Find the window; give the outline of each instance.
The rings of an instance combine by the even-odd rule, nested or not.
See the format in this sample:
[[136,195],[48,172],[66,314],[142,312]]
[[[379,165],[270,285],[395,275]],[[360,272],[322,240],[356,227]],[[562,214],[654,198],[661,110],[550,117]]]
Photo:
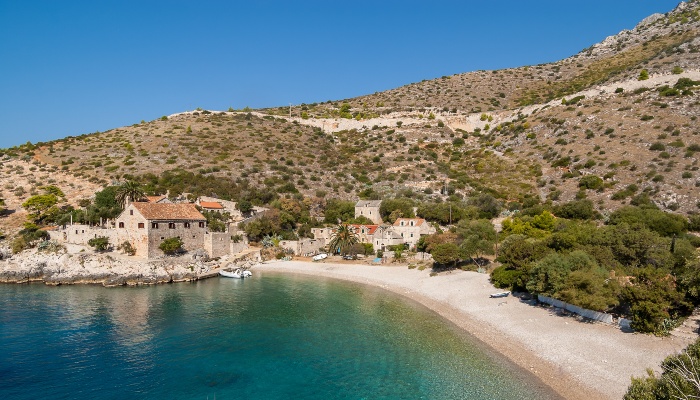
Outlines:
[[130,210],[130,215],[133,215],[133,210]]
[[159,239],[163,240],[166,238],[162,237]]
[[158,223],[152,223],[152,229],[158,229],[159,227]]
[[185,222],[184,224],[184,228],[188,228],[188,229],[190,228],[190,224],[189,222]]
[[200,228],[204,228],[205,226],[205,222],[199,222],[199,226]]
[[119,222],[119,228],[124,228],[124,222]]
[[143,223],[138,223],[138,227],[139,229],[143,229],[145,228],[145,224]]
[[174,229],[176,228],[176,224],[171,222],[171,223],[168,224],[169,229]]
[[414,236],[413,232],[412,234],[411,232],[410,237],[413,238]]
[[75,232],[76,236],[78,234],[78,230],[76,230]]
[[404,226],[404,221],[401,221],[400,224],[400,226]]
[[414,226],[414,221],[411,221],[410,224],[410,226]]

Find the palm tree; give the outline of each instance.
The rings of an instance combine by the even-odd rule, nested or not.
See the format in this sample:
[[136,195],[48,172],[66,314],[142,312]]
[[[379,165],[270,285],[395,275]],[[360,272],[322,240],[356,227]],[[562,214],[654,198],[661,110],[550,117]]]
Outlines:
[[133,201],[139,201],[146,197],[145,193],[137,182],[133,181],[127,181],[118,187],[115,196],[115,200],[124,208],[128,199],[131,199]]
[[339,224],[335,229],[334,233],[333,233],[329,243],[329,251],[334,254],[337,251],[344,252],[346,249],[359,242],[359,239],[353,228],[349,225]]

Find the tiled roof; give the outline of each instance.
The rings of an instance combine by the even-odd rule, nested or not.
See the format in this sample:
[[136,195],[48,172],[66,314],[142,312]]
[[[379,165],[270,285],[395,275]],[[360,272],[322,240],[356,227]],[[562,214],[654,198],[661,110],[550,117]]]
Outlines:
[[218,202],[208,202],[200,201],[199,205],[203,208],[210,209],[222,209],[224,208],[222,204]]
[[398,218],[393,225],[393,226],[398,227],[402,226],[401,224],[402,220],[404,222],[403,226],[411,226],[409,221],[411,221],[415,222],[413,226],[418,226],[422,225],[425,221],[424,219],[420,218]]
[[364,227],[368,230],[365,233],[369,235],[373,235],[376,231],[378,229],[379,225],[367,225],[353,224],[349,224],[349,226],[351,226],[355,229],[355,233],[360,233],[362,227]]
[[184,204],[149,203],[140,202],[136,202],[132,205],[148,220],[207,220],[196,208],[195,205],[190,203]]
[[380,200],[361,200],[356,203],[355,207],[380,207],[382,201]]
[[162,195],[158,196],[146,196],[147,199],[149,203],[157,203],[165,199],[167,197],[165,196]]

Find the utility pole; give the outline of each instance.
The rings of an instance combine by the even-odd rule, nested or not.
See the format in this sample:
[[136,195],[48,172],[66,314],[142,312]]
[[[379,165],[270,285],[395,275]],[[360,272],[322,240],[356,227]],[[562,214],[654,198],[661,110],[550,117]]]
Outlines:
[[292,107],[290,102],[289,104],[289,117],[291,120],[292,116]]

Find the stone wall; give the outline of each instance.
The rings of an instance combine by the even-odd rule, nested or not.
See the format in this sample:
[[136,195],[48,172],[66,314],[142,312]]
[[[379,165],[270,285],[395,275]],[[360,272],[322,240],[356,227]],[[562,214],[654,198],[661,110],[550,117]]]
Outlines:
[[207,233],[206,223],[204,227],[200,227],[198,220],[189,222],[189,227],[185,227],[185,221],[157,221],[158,227],[154,229],[153,223],[149,223],[148,228],[148,258],[162,256],[163,252],[159,248],[160,244],[165,240],[169,238],[178,237],[183,241],[183,248],[188,251],[204,248],[204,238]]
[[112,245],[115,247],[119,244],[117,242],[118,236],[114,229],[111,229],[103,227],[78,224],[67,225],[55,231],[49,231],[50,239],[62,242],[88,246],[88,240],[99,237],[107,237]]
[[226,232],[209,232],[204,238],[204,248],[211,258],[220,257],[231,253],[231,235]]

